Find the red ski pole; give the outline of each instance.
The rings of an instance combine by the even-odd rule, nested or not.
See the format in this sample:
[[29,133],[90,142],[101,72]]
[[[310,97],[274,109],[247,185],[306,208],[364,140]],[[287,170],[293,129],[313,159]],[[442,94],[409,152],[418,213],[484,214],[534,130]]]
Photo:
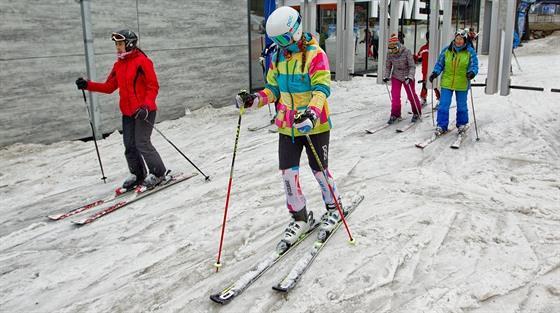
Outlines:
[[324,176],[328,186],[330,192],[335,202],[339,215],[340,215],[348,235],[350,243],[354,244],[355,240],[352,236],[344,215],[340,205],[337,198],[336,198],[332,187],[329,181],[328,176],[317,153],[309,135],[305,135],[308,143],[317,162]]
[[236,135],[231,166],[226,199],[224,211],[219,248],[217,259],[217,261],[214,265],[216,268],[216,272],[218,272],[220,267],[222,266],[221,262],[221,258],[225,229],[227,218],[228,207],[229,205],[230,194],[232,183],[233,173],[237,147],[238,143],[241,126],[242,116],[244,112],[244,108],[242,105],[239,110],[239,116]]

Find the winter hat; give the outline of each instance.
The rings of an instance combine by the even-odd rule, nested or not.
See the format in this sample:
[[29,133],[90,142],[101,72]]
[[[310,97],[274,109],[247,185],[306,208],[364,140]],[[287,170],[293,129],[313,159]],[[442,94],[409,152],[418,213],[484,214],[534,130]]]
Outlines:
[[399,43],[399,39],[397,35],[398,34],[393,33],[389,39],[388,41],[389,45],[392,44],[397,44]]

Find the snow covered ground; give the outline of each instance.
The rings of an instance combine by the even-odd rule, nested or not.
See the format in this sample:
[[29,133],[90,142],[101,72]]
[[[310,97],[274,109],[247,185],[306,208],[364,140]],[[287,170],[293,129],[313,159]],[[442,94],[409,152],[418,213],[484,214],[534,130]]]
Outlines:
[[[342,193],[361,193],[367,197],[348,221],[358,245],[349,245],[343,229],[332,239],[293,292],[284,298],[270,288],[290,267],[312,241],[307,242],[224,308],[209,301],[209,294],[218,291],[273,248],[289,220],[277,167],[277,133],[247,131],[247,127],[261,124],[269,118],[266,108],[244,116],[236,163],[223,258],[224,266],[218,274],[214,269],[238,113],[234,108],[202,109],[183,118],[158,124],[159,128],[213,179],[208,183],[200,176],[122,209],[82,228],[76,228],[68,221],[48,222],[45,215],[64,211],[76,204],[111,191],[127,175],[120,134],[116,133],[99,143],[108,183],[102,185],[92,142],[62,142],[50,145],[13,145],[0,150],[0,312],[433,312],[560,312],[560,95],[548,91],[560,87],[560,35],[531,42],[516,51],[523,71],[514,64],[513,85],[546,86],[547,92],[514,91],[507,97],[485,95],[482,88],[473,89],[480,141],[474,142],[474,127],[460,151],[448,148],[454,136],[448,135],[422,151],[413,145],[432,134],[432,118],[427,118],[416,128],[399,135],[391,128],[370,136],[363,129],[385,122],[389,114],[389,99],[384,86],[376,85],[371,78],[356,78],[349,82],[333,83],[332,106],[334,128],[331,135],[331,167]],[[195,171],[171,146],[155,133],[152,137],[169,168],[179,171]],[[310,207],[319,215],[324,211],[317,185],[308,167],[302,167],[302,185]],[[481,72],[485,74],[486,58],[481,57]],[[483,74],[475,81],[483,82]]]

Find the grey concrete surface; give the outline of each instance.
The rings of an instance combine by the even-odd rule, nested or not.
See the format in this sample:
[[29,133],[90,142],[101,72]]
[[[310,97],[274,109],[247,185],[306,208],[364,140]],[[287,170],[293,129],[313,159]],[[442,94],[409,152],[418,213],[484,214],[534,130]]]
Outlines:
[[[15,143],[50,143],[62,140],[70,140],[92,136],[81,94],[76,88],[74,82],[77,77],[84,76],[86,71],[79,2],[72,0],[19,0],[0,0],[0,147]],[[140,46],[154,62],[160,85],[157,101],[159,108],[158,121],[182,117],[186,109],[193,110],[207,105],[218,106],[229,105],[233,95],[241,88],[248,88],[249,82],[248,65],[247,0],[161,0],[155,1],[139,0]],[[138,26],[136,0],[96,0],[91,2],[97,81],[104,81],[116,59],[114,44],[110,39],[110,32],[128,27],[136,32]],[[118,91],[111,95],[100,95],[101,129],[105,134],[120,128],[121,116],[118,107]]]

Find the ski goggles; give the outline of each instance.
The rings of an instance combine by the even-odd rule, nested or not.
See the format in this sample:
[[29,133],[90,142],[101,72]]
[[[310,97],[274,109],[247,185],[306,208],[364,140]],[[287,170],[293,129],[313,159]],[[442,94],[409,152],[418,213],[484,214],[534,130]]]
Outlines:
[[468,32],[467,30],[462,29],[455,31],[455,37],[460,36],[464,38],[467,38]]
[[298,16],[298,18],[294,24],[293,27],[291,27],[289,31],[283,34],[276,36],[270,37],[271,40],[278,45],[282,47],[285,47],[292,43],[292,37],[294,30],[298,29],[301,23],[301,16]]
[[121,41],[125,41],[126,39],[127,38],[123,35],[119,33],[114,33],[116,32],[112,33],[111,38],[113,41],[117,42]]

